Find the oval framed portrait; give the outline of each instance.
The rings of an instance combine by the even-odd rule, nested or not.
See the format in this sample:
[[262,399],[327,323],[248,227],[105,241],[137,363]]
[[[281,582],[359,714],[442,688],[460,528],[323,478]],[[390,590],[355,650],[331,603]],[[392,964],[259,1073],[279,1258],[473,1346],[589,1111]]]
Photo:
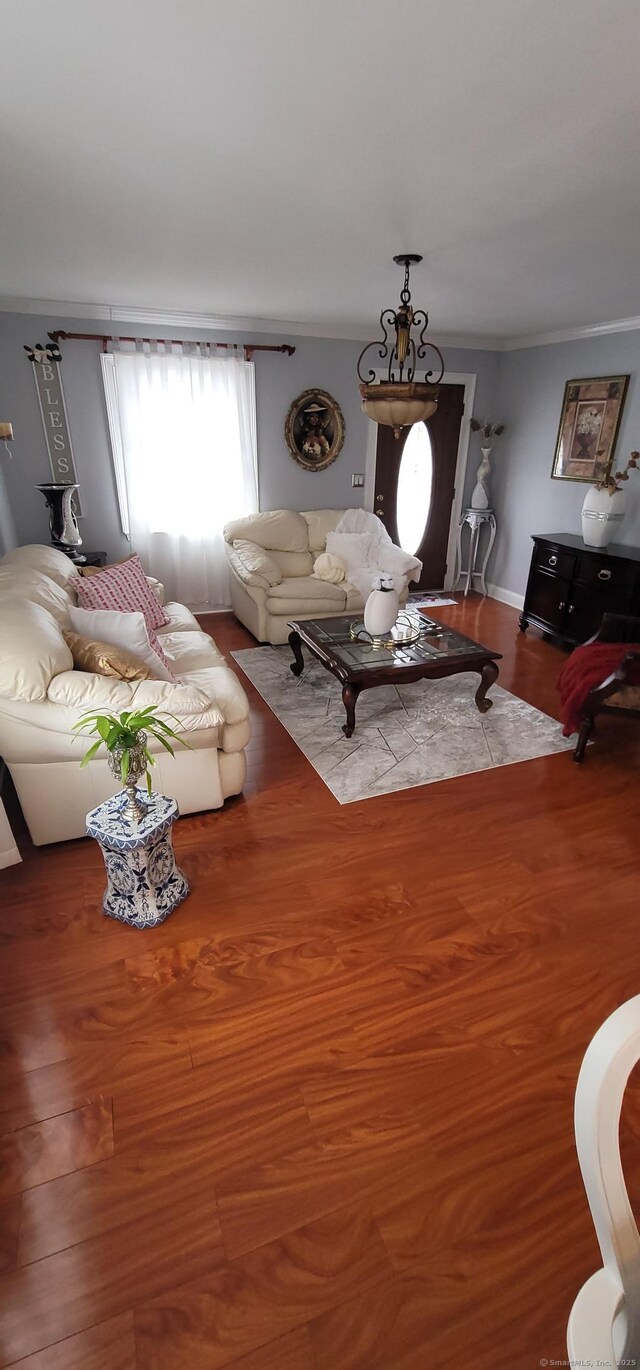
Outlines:
[[308,389],[296,398],[289,407],[285,423],[285,438],[288,449],[294,460],[306,470],[312,472],[322,471],[335,461],[343,446],[345,434],[344,418],[340,407],[333,397],[323,390]]

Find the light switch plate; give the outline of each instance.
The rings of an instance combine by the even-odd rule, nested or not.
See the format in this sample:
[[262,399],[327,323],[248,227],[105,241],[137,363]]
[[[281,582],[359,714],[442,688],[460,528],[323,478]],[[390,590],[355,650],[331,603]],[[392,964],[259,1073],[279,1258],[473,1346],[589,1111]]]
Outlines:
[[352,488],[360,488],[364,487],[364,473],[352,473]]

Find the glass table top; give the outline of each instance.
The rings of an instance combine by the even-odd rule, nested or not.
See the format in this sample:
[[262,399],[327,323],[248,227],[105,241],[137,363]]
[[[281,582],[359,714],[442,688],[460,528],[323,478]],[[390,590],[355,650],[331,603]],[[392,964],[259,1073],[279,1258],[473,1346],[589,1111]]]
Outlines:
[[303,639],[315,644],[333,658],[348,668],[360,670],[425,665],[457,657],[500,656],[491,650],[417,611],[404,611],[402,617],[408,621],[408,635],[411,639],[419,632],[418,641],[375,642],[368,637],[361,616],[292,621],[289,626],[297,630]]

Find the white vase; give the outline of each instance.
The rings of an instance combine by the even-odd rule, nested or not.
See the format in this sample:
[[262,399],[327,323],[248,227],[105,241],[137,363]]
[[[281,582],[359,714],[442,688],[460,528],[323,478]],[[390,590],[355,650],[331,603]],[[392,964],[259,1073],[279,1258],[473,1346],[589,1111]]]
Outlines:
[[492,447],[481,447],[482,459],[476,471],[476,482],[471,499],[471,508],[484,510],[490,507],[488,488],[488,483],[490,472],[490,455]]
[[625,491],[619,490],[612,495],[606,490],[600,490],[592,486],[586,493],[582,509],[582,534],[584,543],[588,546],[600,548],[606,547],[612,540],[619,529],[624,517],[626,502]]
[[366,631],[373,637],[384,637],[389,634],[397,619],[399,608],[399,597],[397,591],[391,587],[382,589],[377,588],[371,591],[367,599],[364,610],[364,623]]

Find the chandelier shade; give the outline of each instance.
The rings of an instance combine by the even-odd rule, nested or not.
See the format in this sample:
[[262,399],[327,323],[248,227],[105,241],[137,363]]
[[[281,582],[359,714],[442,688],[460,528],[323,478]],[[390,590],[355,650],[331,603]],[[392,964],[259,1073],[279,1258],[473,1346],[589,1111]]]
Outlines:
[[[437,346],[425,338],[429,318],[424,310],[413,310],[409,285],[410,266],[423,260],[418,254],[404,254],[393,258],[395,262],[405,267],[405,277],[398,310],[384,309],[379,317],[384,336],[378,342],[368,343],[360,355],[357,366],[363,409],[366,415],[376,423],[392,427],[397,438],[402,429],[429,418],[437,409],[438,385],[444,373],[444,361]],[[379,361],[387,362],[386,378],[378,379],[373,363],[376,354]],[[416,380],[416,367],[424,360],[424,381]],[[428,368],[425,358],[432,359],[432,366]],[[417,337],[412,336],[415,328]]]

